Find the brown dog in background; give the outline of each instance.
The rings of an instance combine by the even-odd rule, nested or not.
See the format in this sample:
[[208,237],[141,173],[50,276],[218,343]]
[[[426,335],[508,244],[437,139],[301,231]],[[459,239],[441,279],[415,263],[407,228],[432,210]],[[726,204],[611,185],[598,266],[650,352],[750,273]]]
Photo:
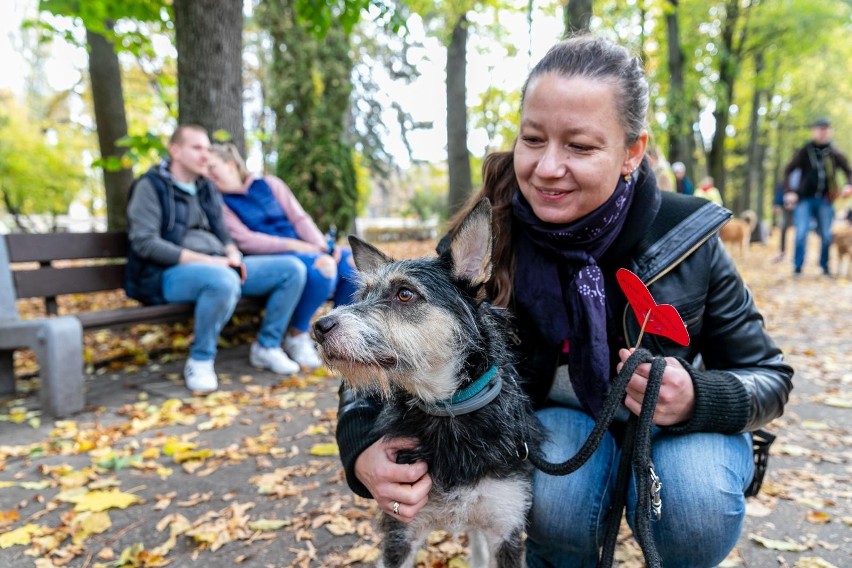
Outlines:
[[838,255],[837,276],[843,276],[850,277],[852,270],[852,225],[844,223],[836,226],[832,229],[833,237],[832,243],[837,249]]
[[742,213],[740,218],[731,218],[720,230],[720,237],[723,243],[732,251],[737,248],[740,256],[743,256],[746,250],[748,250],[752,234],[757,224],[757,216],[755,212],[751,210],[747,210]]

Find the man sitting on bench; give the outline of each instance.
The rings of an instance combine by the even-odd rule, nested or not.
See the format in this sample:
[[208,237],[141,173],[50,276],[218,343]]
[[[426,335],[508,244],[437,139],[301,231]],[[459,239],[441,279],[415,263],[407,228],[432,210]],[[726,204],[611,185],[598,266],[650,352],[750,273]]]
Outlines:
[[206,176],[210,144],[208,132],[199,125],[180,125],[169,140],[169,157],[135,181],[130,190],[128,209],[130,252],[128,256],[125,287],[127,295],[146,304],[194,302],[194,338],[184,370],[186,385],[192,391],[210,392],[219,388],[214,366],[218,335],[230,318],[241,295],[252,297],[268,296],[263,319],[257,338],[250,350],[250,365],[282,374],[293,374],[301,368],[282,351],[281,341],[306,282],[306,267],[292,256],[262,255],[243,258],[224,225],[218,193]]

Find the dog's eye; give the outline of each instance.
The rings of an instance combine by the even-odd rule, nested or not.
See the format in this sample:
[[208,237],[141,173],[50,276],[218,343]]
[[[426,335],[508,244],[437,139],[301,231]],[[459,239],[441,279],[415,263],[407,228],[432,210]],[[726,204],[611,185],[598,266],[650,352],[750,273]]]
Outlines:
[[398,300],[404,303],[408,302],[414,298],[414,293],[410,289],[404,288],[400,288],[397,293],[396,296]]

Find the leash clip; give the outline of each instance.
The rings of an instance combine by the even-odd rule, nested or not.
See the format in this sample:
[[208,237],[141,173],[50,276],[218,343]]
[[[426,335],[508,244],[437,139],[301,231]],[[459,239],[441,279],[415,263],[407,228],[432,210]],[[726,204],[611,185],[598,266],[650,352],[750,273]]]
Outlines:
[[661,518],[662,514],[661,491],[662,485],[660,478],[656,473],[652,464],[649,467],[649,473],[651,482],[650,486],[651,508],[655,518],[658,522]]

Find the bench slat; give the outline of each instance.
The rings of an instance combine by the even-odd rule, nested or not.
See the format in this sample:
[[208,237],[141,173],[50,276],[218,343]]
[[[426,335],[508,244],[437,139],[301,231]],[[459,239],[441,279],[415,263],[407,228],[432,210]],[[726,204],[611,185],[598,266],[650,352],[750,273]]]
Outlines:
[[[84,329],[92,329],[128,326],[144,323],[160,323],[192,317],[194,312],[194,303],[180,303],[178,304],[171,304],[125,308],[114,310],[79,313],[72,314],[79,319]],[[234,313],[258,312],[264,307],[264,300],[257,298],[241,298]]]
[[13,233],[5,235],[9,252],[10,262],[45,262],[55,260],[127,257],[128,247],[127,233],[123,231],[113,231],[101,233],[65,233],[31,234]]
[[124,287],[124,264],[109,264],[105,265],[59,268],[43,268],[35,270],[18,270],[13,272],[13,277],[18,298],[45,297],[51,297],[66,294],[84,293],[120,289]]
[[127,326],[143,323],[159,323],[180,318],[192,317],[194,304],[188,303],[180,304],[172,304],[126,308],[115,310],[105,310],[93,312],[78,313],[74,314],[80,321],[84,329],[92,329]]

